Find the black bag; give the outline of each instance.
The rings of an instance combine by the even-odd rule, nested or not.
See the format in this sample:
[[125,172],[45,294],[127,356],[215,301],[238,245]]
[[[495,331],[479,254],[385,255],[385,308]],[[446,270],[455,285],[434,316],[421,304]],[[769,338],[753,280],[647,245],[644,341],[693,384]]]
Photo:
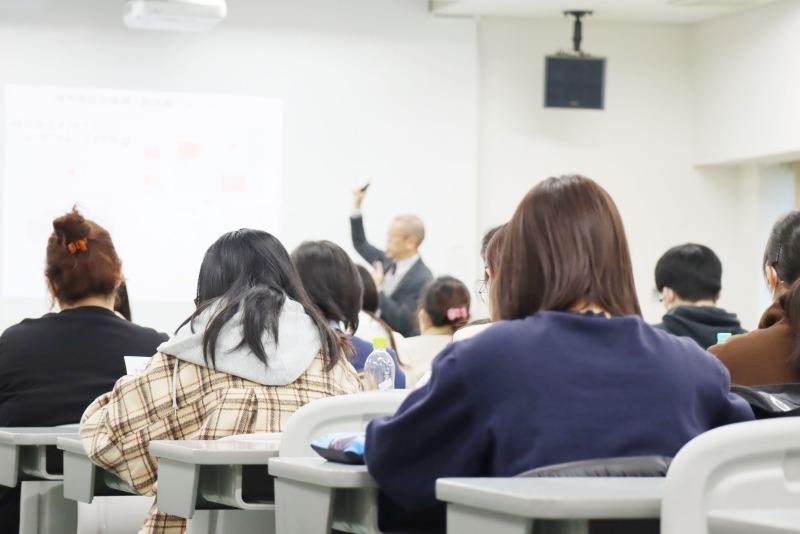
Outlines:
[[565,463],[541,467],[516,475],[520,477],[652,477],[665,477],[670,464],[673,458],[661,456],[639,456],[635,457],[624,457],[595,459]]
[[749,403],[757,419],[763,419],[792,416],[800,416],[800,384],[794,383],[790,384],[783,384],[756,386],[751,387],[738,385],[731,385],[731,391],[741,397]]

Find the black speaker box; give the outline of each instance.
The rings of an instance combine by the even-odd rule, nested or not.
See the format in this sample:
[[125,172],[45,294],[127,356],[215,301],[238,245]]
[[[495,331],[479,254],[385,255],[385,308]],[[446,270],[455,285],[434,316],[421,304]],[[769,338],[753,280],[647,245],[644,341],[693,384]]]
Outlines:
[[546,56],[545,86],[545,107],[589,109],[604,109],[605,58],[589,58],[562,56]]

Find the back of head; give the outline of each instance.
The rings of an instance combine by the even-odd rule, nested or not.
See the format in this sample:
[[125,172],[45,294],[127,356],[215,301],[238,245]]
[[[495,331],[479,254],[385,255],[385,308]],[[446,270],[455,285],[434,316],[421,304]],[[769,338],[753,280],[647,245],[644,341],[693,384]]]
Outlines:
[[670,248],[658,261],[655,270],[656,287],[660,291],[667,287],[673,290],[683,301],[694,302],[705,300],[717,301],[721,288],[722,265],[716,254],[709,248],[703,245],[690,243]]
[[114,305],[114,311],[120,314],[128,321],[132,321],[132,316],[126,282],[123,280],[117,289]]
[[505,222],[504,224],[494,227],[487,231],[482,238],[480,252],[480,254],[485,266],[486,266],[487,262],[487,248],[489,244],[493,237],[500,229],[505,227]]
[[72,304],[89,297],[109,297],[113,295],[121,277],[121,263],[109,234],[104,228],[92,221],[84,218],[74,207],[71,212],[53,221],[53,232],[49,238],[47,247],[45,275],[50,280],[58,302]]
[[765,268],[773,268],[779,281],[790,288],[779,299],[786,313],[786,319],[790,326],[794,337],[794,345],[790,360],[796,367],[800,369],[800,210],[795,210],[781,216],[774,224],[767,242],[763,259]]
[[767,242],[763,259],[763,266],[774,268],[779,279],[787,285],[793,284],[800,276],[800,210],[795,210],[781,216],[774,224]]
[[379,307],[379,299],[377,287],[371,274],[368,269],[361,265],[357,265],[357,269],[361,278],[363,288],[362,303],[362,310],[372,314],[376,314]]
[[492,274],[491,296],[493,309],[502,320],[523,318],[542,310],[566,310],[582,302],[598,306],[614,315],[641,315],[635,288],[629,251],[621,218],[613,201],[605,190],[592,180],[578,175],[569,175],[545,180],[532,188],[520,204],[508,224],[497,271]]
[[286,297],[298,302],[316,325],[320,338],[323,354],[328,360],[330,369],[338,360],[340,352],[338,340],[306,293],[286,250],[277,238],[266,232],[252,229],[242,229],[224,234],[207,250],[201,265],[198,281],[196,302],[197,310],[183,324],[190,322],[211,306],[217,306],[205,330],[203,342],[206,359],[213,367],[216,356],[216,341],[223,326],[238,313],[242,312],[243,341],[262,362],[267,364],[267,356],[262,343],[262,335],[266,332],[277,341],[279,319]]
[[423,290],[420,299],[420,307],[427,313],[433,327],[451,327],[453,333],[467,324],[469,320],[470,294],[466,286],[459,280],[451,276],[441,276],[436,279]]
[[484,278],[487,282],[493,273],[497,272],[500,264],[501,253],[507,232],[507,224],[503,224],[495,229],[492,236],[486,245],[484,253],[484,259],[486,271]]
[[349,333],[353,334],[358,327],[358,314],[361,309],[363,288],[362,281],[356,266],[344,250],[333,242],[324,241],[305,241],[292,252],[291,258],[299,274],[301,280],[311,299],[320,310],[327,320],[342,323]]

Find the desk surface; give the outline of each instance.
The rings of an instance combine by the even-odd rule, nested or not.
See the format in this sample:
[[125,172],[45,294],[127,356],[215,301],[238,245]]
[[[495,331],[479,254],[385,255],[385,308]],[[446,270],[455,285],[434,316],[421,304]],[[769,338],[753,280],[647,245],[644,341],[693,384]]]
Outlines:
[[277,457],[269,460],[269,474],[275,477],[283,478],[330,488],[366,488],[377,487],[364,465],[354,465],[330,462],[320,457]]
[[63,427],[59,428],[45,427],[9,427],[7,428],[0,428],[0,443],[15,445],[56,445],[58,437],[72,437],[77,439],[78,435],[78,427]]
[[737,509],[733,510],[718,510],[709,512],[708,524],[710,533],[743,534],[751,534],[756,532],[760,534],[795,534],[800,533],[800,509]]
[[59,436],[56,441],[58,449],[74,453],[82,454],[88,457],[81,441],[78,436]]
[[664,478],[450,478],[438,480],[436,484],[436,498],[445,502],[518,516],[547,519],[660,518],[661,497],[663,493]]
[[280,445],[280,440],[250,441],[220,440],[184,440],[180,441],[160,440],[153,440],[150,445],[150,450],[153,455],[162,458],[200,465],[225,465],[230,464],[253,465],[266,465],[269,458],[277,456]]

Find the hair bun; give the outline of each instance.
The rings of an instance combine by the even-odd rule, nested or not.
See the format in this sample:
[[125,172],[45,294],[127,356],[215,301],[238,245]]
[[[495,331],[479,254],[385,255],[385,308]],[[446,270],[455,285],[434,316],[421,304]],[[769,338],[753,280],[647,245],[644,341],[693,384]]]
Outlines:
[[77,240],[83,239],[89,236],[91,232],[91,225],[87,223],[82,214],[73,207],[72,211],[63,216],[58,218],[53,221],[53,228],[55,233],[64,244],[73,242]]

